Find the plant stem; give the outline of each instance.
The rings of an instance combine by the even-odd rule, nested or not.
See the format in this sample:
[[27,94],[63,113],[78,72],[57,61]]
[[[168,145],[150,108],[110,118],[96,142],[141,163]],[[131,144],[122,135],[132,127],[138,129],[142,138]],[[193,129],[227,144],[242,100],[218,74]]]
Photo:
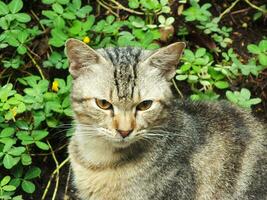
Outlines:
[[27,52],[28,57],[29,56],[35,67],[36,67],[40,74],[43,80],[45,79],[44,75],[41,69],[41,68],[36,61],[28,51]]
[[172,82],[176,90],[182,99],[184,99],[184,97],[180,90],[179,89],[174,79],[172,79]]
[[133,14],[141,15],[145,15],[144,14],[143,12],[139,12],[131,9],[130,8],[126,8],[126,7],[119,3],[115,0],[109,0],[118,6],[118,9],[121,9]]
[[254,4],[252,4],[249,0],[245,0],[245,2],[251,6],[251,7],[260,11],[264,13],[265,14],[267,14],[267,10],[263,9],[259,7]]
[[53,193],[52,200],[55,200],[58,189],[59,181],[59,169],[58,171],[59,164],[54,152],[54,151],[50,144],[48,140],[47,139],[47,143],[50,149],[51,149],[51,153],[53,158],[56,165],[56,170],[57,168],[56,173],[56,181],[55,188]]
[[99,0],[96,1],[100,4],[98,5],[100,5],[105,8],[111,13],[117,17],[118,19],[119,17],[120,16],[116,13],[110,8],[109,7]]
[[56,173],[68,162],[69,162],[70,158],[69,157],[67,158],[60,164],[59,165],[52,173],[46,187],[42,196],[41,200],[45,200],[45,198],[47,194],[49,188],[51,184],[51,182]]
[[241,0],[236,0],[236,1],[232,3],[230,7],[229,7],[225,10],[224,11],[224,12],[220,14],[219,19],[220,21],[222,17],[227,13],[231,11],[231,9]]

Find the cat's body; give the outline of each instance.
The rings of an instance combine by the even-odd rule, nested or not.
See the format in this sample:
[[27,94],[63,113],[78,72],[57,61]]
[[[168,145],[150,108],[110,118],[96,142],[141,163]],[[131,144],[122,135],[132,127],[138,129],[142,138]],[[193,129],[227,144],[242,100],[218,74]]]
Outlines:
[[[224,101],[213,103],[200,102],[196,103],[188,101],[174,100],[169,89],[169,80],[174,75],[169,73],[169,68],[159,71],[150,67],[148,63],[159,68],[166,62],[170,65],[174,57],[167,59],[175,49],[164,49],[164,56],[159,58],[162,52],[155,53],[145,52],[138,50],[117,49],[101,50],[97,53],[75,40],[67,42],[67,51],[71,64],[71,72],[75,79],[72,95],[73,106],[77,123],[76,131],[70,142],[69,149],[72,168],[74,172],[75,185],[82,200],[244,200],[267,200],[267,130],[248,113]],[[112,104],[112,109],[107,107],[105,102],[92,103],[93,98],[108,99]],[[81,73],[77,63],[85,63],[85,58],[80,56],[88,55],[87,66],[79,65],[85,67]],[[137,106],[145,99],[153,99],[153,104],[148,107],[148,102],[142,107]],[[96,67],[101,61],[106,74],[99,74],[101,69]],[[179,52],[176,52],[177,61],[182,50],[178,44]],[[103,64],[103,58],[109,62]],[[99,91],[87,91],[94,88]],[[125,56],[124,50],[130,54]],[[106,67],[113,63],[113,67]],[[148,67],[148,71],[144,67]]]

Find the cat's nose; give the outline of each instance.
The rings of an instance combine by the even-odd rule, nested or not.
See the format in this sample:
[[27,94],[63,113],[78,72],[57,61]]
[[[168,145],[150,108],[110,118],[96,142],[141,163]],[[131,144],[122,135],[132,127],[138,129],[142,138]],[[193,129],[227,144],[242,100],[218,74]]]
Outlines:
[[117,129],[117,132],[124,138],[130,135],[130,134],[133,130],[134,129],[128,130],[124,131],[126,130],[121,130]]

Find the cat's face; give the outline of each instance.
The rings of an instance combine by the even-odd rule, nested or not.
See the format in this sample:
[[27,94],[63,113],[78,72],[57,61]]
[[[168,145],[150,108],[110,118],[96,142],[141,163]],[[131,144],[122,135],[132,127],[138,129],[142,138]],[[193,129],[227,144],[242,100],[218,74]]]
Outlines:
[[147,51],[135,48],[114,48],[94,50],[78,40],[70,39],[66,44],[66,50],[68,58],[70,62],[70,72],[74,79],[72,93],[72,105],[78,125],[80,137],[84,139],[96,138],[107,141],[115,147],[125,147],[134,142],[141,139],[147,139],[152,134],[151,130],[155,129],[160,126],[166,114],[163,110],[168,104],[172,96],[170,88],[170,81],[175,73],[175,68],[185,46],[184,43],[175,43],[167,47],[154,51]]

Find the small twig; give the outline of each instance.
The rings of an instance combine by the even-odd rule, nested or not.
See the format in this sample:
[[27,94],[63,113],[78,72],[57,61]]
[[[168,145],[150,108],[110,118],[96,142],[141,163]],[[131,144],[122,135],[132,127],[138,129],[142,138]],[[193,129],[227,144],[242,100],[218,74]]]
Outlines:
[[118,9],[121,9],[133,14],[141,15],[145,15],[144,14],[143,12],[139,12],[131,9],[130,8],[126,8],[126,7],[119,3],[115,0],[110,0],[110,1],[118,6]]
[[68,174],[67,178],[66,183],[64,194],[64,200],[66,199],[69,185],[70,177],[71,173],[71,169],[69,166]]
[[[32,156],[48,156],[52,154],[52,152],[48,153],[44,153],[30,154]],[[64,144],[55,150],[53,151],[56,152],[57,152],[63,149],[67,146],[67,142],[66,144]]]
[[224,12],[220,14],[219,19],[220,21],[222,17],[227,13],[231,11],[231,9],[241,0],[236,0],[236,1],[232,3],[230,7],[229,7],[225,10],[224,11]]
[[251,7],[260,11],[264,13],[265,14],[267,14],[267,10],[263,9],[259,7],[254,4],[252,4],[249,0],[245,0],[245,2],[251,6]]
[[3,75],[8,69],[9,68],[5,68],[1,71],[0,75],[0,79],[1,79]]
[[231,15],[239,14],[240,13],[249,11],[251,8],[249,7],[250,8],[246,8],[239,10],[231,12]]
[[43,80],[45,79],[44,75],[41,69],[41,68],[36,61],[28,51],[27,52],[28,57],[29,56],[35,67],[36,67],[40,74]]
[[27,46],[28,51],[33,55],[39,58],[41,58],[39,55],[34,52],[28,47]]
[[45,27],[43,26],[44,25],[40,23],[40,21],[39,17],[35,14],[33,10],[30,10],[30,11],[35,19],[36,19],[43,30],[44,31],[45,31]]
[[69,162],[70,158],[69,157],[67,158],[60,164],[59,164],[58,168],[55,169],[52,173],[46,187],[42,196],[41,200],[45,200],[45,198],[49,189],[49,188],[51,184],[51,182],[56,173],[68,162]]
[[108,2],[102,1],[102,3],[109,7],[114,9],[118,9],[118,6],[117,6],[110,4],[106,3]]
[[103,3],[99,0],[96,1],[100,4],[98,5],[100,5],[105,8],[111,13],[117,17],[118,19],[119,17],[120,16],[116,13],[110,8]]
[[[37,20],[39,24],[44,32],[45,34],[46,30],[45,27],[43,25],[40,21],[39,17],[37,16],[33,10],[30,10],[31,13],[36,20],[36,22]],[[53,50],[50,45],[48,46],[50,51],[52,52]],[[47,39],[47,36],[46,37]]]
[[184,99],[184,97],[180,90],[179,89],[174,79],[172,79],[172,82],[176,90],[182,99]]
[[[59,181],[59,170],[57,170],[56,173],[56,181],[55,188],[53,193],[52,200],[55,200],[58,189]],[[59,164],[54,152],[54,151],[50,144],[48,140],[46,140],[47,143],[51,151],[52,156],[56,165],[56,169],[58,169]]]

